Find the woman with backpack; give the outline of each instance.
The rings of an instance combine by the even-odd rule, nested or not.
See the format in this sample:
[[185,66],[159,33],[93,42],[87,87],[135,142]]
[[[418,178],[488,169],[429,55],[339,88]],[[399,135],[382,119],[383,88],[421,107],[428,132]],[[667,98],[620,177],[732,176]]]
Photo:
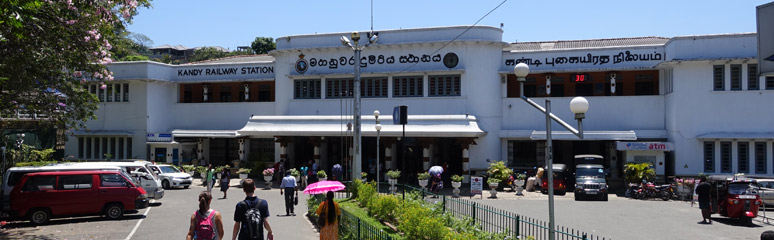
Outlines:
[[222,221],[221,213],[209,207],[212,199],[212,195],[208,191],[204,191],[199,194],[199,208],[191,217],[189,229],[186,240],[198,239],[199,240],[220,240],[223,238],[224,232]]
[[337,203],[333,202],[334,194],[332,191],[327,191],[326,196],[327,200],[321,203],[315,213],[318,215],[318,224],[321,227],[320,232],[320,240],[338,240],[338,228],[341,212],[340,208]]

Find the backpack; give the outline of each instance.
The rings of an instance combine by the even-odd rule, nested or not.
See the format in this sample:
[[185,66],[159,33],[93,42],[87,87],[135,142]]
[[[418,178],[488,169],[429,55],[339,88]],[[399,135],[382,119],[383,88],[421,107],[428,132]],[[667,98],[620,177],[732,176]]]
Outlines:
[[250,239],[258,239],[262,238],[262,233],[258,231],[262,226],[260,225],[262,217],[258,207],[262,202],[262,199],[257,199],[255,206],[251,207],[248,201],[244,199],[244,203],[248,208],[245,214],[245,224],[247,225],[247,229],[241,229],[247,232]]
[[215,234],[212,219],[216,211],[212,210],[209,215],[205,218],[201,215],[200,215],[199,211],[196,211],[196,221],[197,219],[196,231],[197,239],[215,239]]

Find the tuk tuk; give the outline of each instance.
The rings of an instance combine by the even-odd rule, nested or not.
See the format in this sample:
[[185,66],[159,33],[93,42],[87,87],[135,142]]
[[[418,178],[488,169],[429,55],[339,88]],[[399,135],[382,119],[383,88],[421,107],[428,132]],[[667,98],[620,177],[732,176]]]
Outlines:
[[[553,181],[554,193],[558,195],[566,195],[566,184],[567,166],[564,164],[552,164],[553,170]],[[541,177],[542,181],[541,186],[541,192],[545,194],[548,192],[548,175],[547,170]]]
[[759,207],[762,203],[761,199],[757,192],[759,188],[755,179],[747,178],[741,176],[725,175],[715,175],[707,177],[711,187],[711,203],[712,213],[718,213],[722,216],[739,219],[744,223],[748,225],[752,225],[752,219],[757,217]]

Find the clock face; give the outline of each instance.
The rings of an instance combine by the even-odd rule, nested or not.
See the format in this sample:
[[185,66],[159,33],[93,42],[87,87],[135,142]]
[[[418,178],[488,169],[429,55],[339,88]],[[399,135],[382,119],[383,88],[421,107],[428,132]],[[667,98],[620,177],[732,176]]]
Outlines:
[[453,68],[457,66],[459,61],[458,56],[454,53],[447,53],[443,58],[443,62],[446,67],[449,68]]

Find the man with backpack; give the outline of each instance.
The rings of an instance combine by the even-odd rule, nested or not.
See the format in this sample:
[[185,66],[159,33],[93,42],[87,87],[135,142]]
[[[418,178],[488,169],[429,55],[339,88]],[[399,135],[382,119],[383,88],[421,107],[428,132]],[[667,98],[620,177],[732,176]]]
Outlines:
[[233,229],[232,240],[264,240],[264,227],[267,231],[267,240],[273,240],[273,234],[271,228],[267,219],[269,216],[268,204],[266,200],[260,199],[254,196],[255,185],[253,180],[249,178],[242,181],[242,188],[246,195],[245,200],[237,203],[234,218],[235,223]]

